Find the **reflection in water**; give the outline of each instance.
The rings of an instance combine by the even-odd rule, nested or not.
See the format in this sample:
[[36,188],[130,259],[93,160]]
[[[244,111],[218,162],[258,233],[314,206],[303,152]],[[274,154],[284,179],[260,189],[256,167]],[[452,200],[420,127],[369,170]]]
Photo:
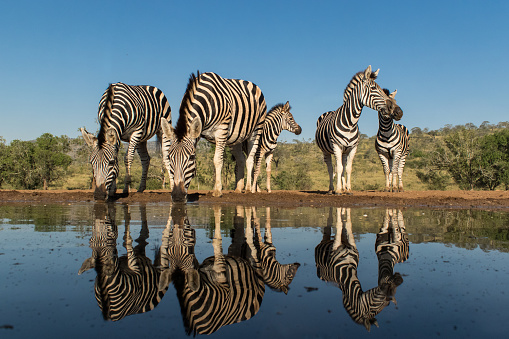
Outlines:
[[159,255],[157,252],[154,266],[145,254],[146,240],[149,236],[145,206],[140,206],[141,212],[142,226],[139,238],[135,241],[139,244],[133,248],[133,242],[130,232],[130,215],[128,206],[124,204],[125,231],[123,244],[127,251],[127,255],[119,257],[116,245],[118,235],[118,231],[115,219],[115,205],[98,203],[94,205],[95,221],[89,246],[92,250],[92,256],[84,261],[79,271],[79,275],[90,269],[95,268],[97,275],[95,282],[95,296],[105,320],[118,321],[129,315],[147,312],[156,307],[163,297],[167,288],[159,289],[159,273],[156,267]]
[[[251,225],[252,208],[245,208],[245,233],[242,208],[237,209],[238,213],[234,218],[234,226],[232,242],[227,255],[223,254],[220,226],[221,220],[221,207],[214,206],[214,216],[215,224],[213,242],[214,256],[205,259],[200,266],[193,251],[196,243],[196,235],[187,218],[185,205],[174,205],[163,236],[161,251],[162,257],[161,263],[163,270],[161,277],[160,288],[167,287],[172,281],[176,289],[187,334],[211,334],[223,326],[247,320],[254,316],[260,308],[265,292],[265,283],[272,287],[286,292],[298,265],[280,265],[275,259],[275,249],[268,245],[262,246],[260,239],[259,222],[255,221],[258,229],[255,233]],[[170,218],[173,222],[172,228]]]
[[[364,325],[369,332],[372,324],[379,325],[374,317],[385,308],[391,300],[395,301],[394,296],[396,289],[403,281],[399,273],[392,274],[395,261],[399,262],[408,258],[408,239],[404,230],[404,226],[395,227],[390,218],[386,218],[377,238],[376,246],[379,263],[379,285],[363,293],[360,282],[357,277],[357,268],[359,260],[359,255],[352,231],[351,213],[350,208],[336,208],[336,236],[332,240],[333,208],[330,208],[327,225],[324,229],[322,242],[315,247],[315,261],[317,268],[317,275],[322,280],[337,283],[343,294],[343,304],[349,315],[356,323]],[[387,212],[387,217],[394,214]],[[403,218],[400,211],[402,226]],[[342,220],[346,214],[346,220]]]

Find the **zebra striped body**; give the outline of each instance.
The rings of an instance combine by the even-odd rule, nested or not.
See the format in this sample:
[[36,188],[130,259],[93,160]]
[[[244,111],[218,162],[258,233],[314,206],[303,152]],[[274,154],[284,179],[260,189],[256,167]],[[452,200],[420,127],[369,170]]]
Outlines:
[[392,299],[395,303],[394,293],[397,291],[394,289],[404,281],[399,273],[393,273],[394,265],[405,261],[409,258],[409,241],[404,222],[403,215],[401,210],[391,209],[386,209],[386,214],[381,228],[376,238],[375,249],[378,258],[379,266],[379,274],[378,281],[379,285],[388,284],[395,288],[391,291]]
[[[345,90],[343,98],[343,104],[336,111],[332,111],[322,114],[317,121],[317,129],[315,135],[316,143],[323,153],[325,162],[329,173],[329,193],[341,194],[344,193],[351,194],[351,178],[352,164],[357,148],[360,136],[358,126],[358,122],[363,107],[367,106],[380,112],[385,115],[389,114],[387,103],[388,98],[381,88],[375,81],[379,71],[372,72],[370,66],[363,72],[356,73]],[[336,165],[337,187],[335,192],[333,180],[334,174],[332,162],[332,155],[334,155],[336,160]],[[342,174],[345,170],[346,175]]]
[[216,225],[213,242],[214,256],[206,259],[199,265],[194,254],[195,234],[183,212],[180,216],[173,216],[174,225],[172,230],[169,220],[163,236],[162,256],[166,258],[162,263],[163,270],[161,279],[160,288],[167,287],[172,280],[176,289],[187,334],[209,334],[213,333],[223,326],[243,321],[251,318],[258,312],[265,292],[265,284],[256,271],[260,268],[254,268],[248,260],[239,257],[223,254],[220,227],[221,210],[216,207],[215,212]]
[[317,276],[323,280],[337,283],[343,294],[343,305],[350,316],[356,323],[364,325],[369,332],[372,324],[378,325],[376,321],[375,316],[383,310],[389,303],[388,299],[392,291],[395,290],[389,283],[380,285],[365,292],[363,291],[359,280],[357,276],[357,268],[359,260],[359,254],[357,249],[352,231],[352,227],[350,215],[350,209],[346,209],[346,220],[343,225],[341,213],[345,213],[345,209],[337,208],[337,213],[336,232],[335,239],[331,241],[331,226],[333,218],[331,208],[328,225],[325,229],[323,240],[315,247],[315,260],[317,268]]
[[157,134],[159,138],[163,137],[163,160],[168,170],[169,166],[167,159],[167,143],[161,133],[161,118],[171,124],[171,108],[163,92],[154,86],[132,86],[121,83],[116,83],[110,85],[101,98],[99,106],[98,118],[100,129],[97,138],[82,128],[81,132],[86,142],[92,149],[90,159],[93,169],[96,188],[94,196],[99,199],[103,199],[107,196],[114,196],[116,189],[116,179],[119,173],[118,156],[121,141],[129,143],[125,158],[126,174],[125,180],[124,193],[128,193],[131,180],[130,169],[136,150],[140,157],[142,165],[142,175],[138,191],[141,192],[145,189],[150,157],[147,150],[147,141]]
[[375,148],[382,163],[383,168],[386,180],[385,187],[385,191],[403,191],[403,185],[402,176],[406,158],[409,153],[409,133],[407,128],[403,125],[394,123],[394,120],[399,120],[402,116],[402,112],[397,105],[394,98],[397,92],[389,93],[389,91],[384,89],[395,107],[394,114],[387,117],[378,112],[379,122],[379,127],[375,144]]
[[127,255],[119,258],[116,246],[118,232],[115,220],[115,208],[108,206],[109,210],[107,214],[104,205],[98,205],[96,209],[96,222],[90,242],[90,246],[93,252],[91,257],[84,262],[78,273],[80,274],[92,268],[96,269],[97,275],[95,283],[95,297],[105,320],[118,321],[129,315],[147,312],[155,308],[164,296],[167,288],[159,289],[159,272],[149,259],[145,255],[146,240],[148,236],[148,227],[146,221],[146,213],[142,210],[143,223],[140,238],[136,240],[140,244],[133,248],[129,227],[129,221],[128,212],[126,212],[126,229],[124,238]]
[[252,190],[251,188],[252,194],[258,190],[257,180],[260,173],[261,165],[261,161],[264,155],[266,159],[267,187],[267,192],[271,192],[270,184],[271,166],[273,152],[277,145],[277,139],[279,135],[283,130],[287,130],[298,135],[301,133],[301,128],[295,121],[290,111],[291,108],[288,101],[286,102],[288,103],[275,105],[267,114],[256,153],[255,158],[255,166]]
[[[232,79],[225,79],[214,73],[191,74],[186,92],[181,102],[179,118],[175,130],[169,123],[162,121],[163,131],[170,141],[169,155],[170,177],[172,188],[172,198],[176,201],[185,201],[187,190],[196,170],[195,155],[197,142],[201,136],[216,145],[214,158],[215,174],[214,196],[222,196],[221,174],[225,146],[230,146],[237,162],[236,171],[237,191],[242,191],[244,184],[244,169],[247,164],[247,181],[246,190],[251,190],[251,182],[254,157],[266,114],[266,103],[260,88],[248,81]],[[248,154],[247,161],[243,151],[243,142],[247,142]]]

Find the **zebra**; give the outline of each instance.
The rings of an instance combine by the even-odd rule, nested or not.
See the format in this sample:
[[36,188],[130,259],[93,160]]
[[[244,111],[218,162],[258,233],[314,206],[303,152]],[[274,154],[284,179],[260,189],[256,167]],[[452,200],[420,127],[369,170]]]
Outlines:
[[149,235],[145,206],[141,206],[142,226],[137,246],[133,248],[133,242],[130,231],[130,214],[127,205],[124,205],[125,226],[124,245],[128,254],[119,258],[116,245],[118,234],[118,230],[115,220],[115,205],[96,204],[94,207],[95,211],[95,223],[89,245],[92,249],[92,256],[84,261],[78,273],[81,274],[94,267],[97,273],[95,284],[95,297],[105,320],[118,321],[130,315],[148,312],[156,307],[164,296],[167,288],[159,289],[159,270],[155,267],[159,265],[159,253],[156,253],[156,258],[154,264],[145,255],[146,240]]
[[[234,218],[234,237],[228,252],[230,254],[237,253],[231,250],[236,247],[236,244],[240,243],[242,249],[239,255],[248,260],[259,263],[260,267],[259,273],[266,285],[276,292],[283,292],[287,294],[289,290],[289,286],[293,280],[296,274],[300,264],[296,262],[291,264],[280,264],[276,258],[276,248],[272,241],[270,207],[266,207],[266,218],[264,240],[261,234],[260,220],[257,216],[256,207],[247,207],[237,206],[236,211],[236,215]],[[245,240],[248,237],[252,238],[256,252],[253,253],[249,245]],[[246,225],[246,230],[244,233],[244,222]]]
[[121,141],[129,143],[125,157],[126,174],[125,179],[124,194],[128,193],[131,180],[131,168],[135,150],[139,153],[142,166],[142,174],[138,192],[143,192],[146,187],[146,182],[150,159],[147,148],[147,141],[157,134],[159,140],[162,140],[163,161],[167,169],[169,169],[167,154],[168,142],[160,131],[161,119],[171,124],[171,108],[165,96],[161,90],[152,86],[133,86],[122,83],[110,84],[99,102],[98,120],[100,124],[100,129],[97,137],[81,128],[82,135],[86,143],[91,147],[90,162],[93,168],[95,187],[94,198],[99,199],[104,199],[108,197],[113,197],[116,191],[116,179],[119,173],[118,156]]
[[255,165],[253,183],[251,190],[254,194],[258,189],[257,180],[260,173],[262,156],[265,156],[266,165],[267,181],[266,187],[268,192],[271,192],[270,180],[271,170],[271,164],[274,150],[277,145],[277,139],[279,135],[283,130],[287,130],[298,135],[301,133],[302,129],[295,121],[290,111],[291,107],[287,100],[286,104],[278,104],[271,108],[266,117],[259,143],[255,156]]
[[389,116],[384,116],[382,113],[378,112],[379,126],[375,143],[375,147],[382,164],[385,177],[385,191],[395,191],[397,186],[397,190],[403,192],[403,185],[402,176],[406,158],[409,153],[409,133],[407,128],[400,124],[395,124],[393,120],[400,120],[403,114],[396,102],[395,97],[397,90],[391,93],[387,89],[383,89],[390,99],[390,103],[395,107],[394,113]]
[[[379,313],[389,304],[399,280],[393,279],[389,279],[384,283],[363,293],[360,282],[357,276],[357,268],[359,260],[359,253],[357,249],[352,231],[352,226],[350,212],[350,208],[336,208],[336,232],[334,240],[331,240],[331,227],[333,220],[332,207],[329,212],[328,225],[324,230],[323,240],[315,247],[315,261],[317,268],[317,275],[321,280],[337,283],[343,294],[343,304],[350,317],[357,323],[364,325],[369,332],[372,325],[378,326],[375,316]],[[342,215],[346,214],[346,220],[342,222]]]
[[[163,118],[162,125],[164,134],[171,142],[168,150],[171,188],[173,201],[185,201],[189,185],[196,172],[196,165],[195,158],[197,141],[202,137],[216,145],[214,157],[215,175],[214,196],[222,196],[221,173],[225,146],[230,146],[236,161],[236,191],[241,192],[244,185],[244,170],[247,165],[247,177],[246,192],[251,190],[252,171],[255,153],[266,115],[266,105],[264,97],[259,87],[249,81],[234,79],[225,79],[214,73],[197,73],[197,75],[191,74],[186,91],[181,102],[179,118],[175,129]],[[243,142],[247,142],[247,161],[243,151]]]
[[[210,334],[215,332],[221,327],[249,319],[255,315],[260,308],[265,292],[265,284],[257,272],[261,269],[252,266],[260,264],[239,257],[223,254],[220,227],[221,209],[216,206],[214,210],[215,225],[213,242],[214,256],[208,258],[199,264],[194,253],[194,249],[196,242],[196,235],[187,218],[184,204],[176,210],[173,206],[165,229],[161,249],[161,279],[159,283],[159,289],[167,288],[172,281],[177,293],[185,328],[187,334]],[[248,239],[249,246],[256,252],[252,240]]]
[[[390,114],[389,108],[387,102],[389,99],[379,86],[375,81],[378,75],[379,70],[372,72],[371,66],[368,66],[364,72],[359,72],[355,74],[346,88],[344,93],[342,106],[335,111],[330,111],[323,114],[318,118],[315,136],[316,143],[323,153],[325,163],[326,163],[329,175],[329,194],[351,194],[351,175],[353,159],[356,153],[360,137],[359,130],[357,125],[363,106],[367,106],[378,111],[384,115]],[[334,175],[332,161],[332,155],[334,155],[336,160],[336,165],[337,187],[335,192],[333,180]],[[346,171],[346,177],[343,177],[343,171]]]
[[396,300],[394,296],[396,286],[401,284],[404,281],[399,273],[393,273],[394,265],[405,261],[409,258],[409,241],[404,222],[403,214],[401,210],[391,209],[386,209],[383,223],[376,238],[375,249],[379,264],[379,270],[378,285],[389,283],[395,281],[394,290],[390,292],[392,301],[396,304]]

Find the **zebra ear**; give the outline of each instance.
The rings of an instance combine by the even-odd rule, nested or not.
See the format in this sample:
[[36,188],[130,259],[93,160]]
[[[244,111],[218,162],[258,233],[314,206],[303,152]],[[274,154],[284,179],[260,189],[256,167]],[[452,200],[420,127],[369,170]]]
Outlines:
[[80,130],[85,141],[90,147],[93,147],[96,142],[97,142],[97,138],[92,134],[88,132],[87,132],[85,128],[80,128]]
[[284,106],[284,110],[286,111],[289,111],[290,109],[290,105],[288,100]]
[[89,270],[93,268],[95,268],[95,259],[92,257],[90,257],[85,260],[82,265],[78,272],[78,275],[80,275],[84,272]]
[[372,70],[371,65],[369,65],[364,72],[364,80],[368,80],[371,76]]
[[176,138],[174,129],[171,125],[165,118],[161,118],[161,128],[163,132],[166,137],[167,138],[171,140]]
[[200,279],[199,272],[195,269],[191,269],[186,271],[185,275],[186,283],[193,292],[199,291],[198,290],[200,286]]
[[395,91],[389,94],[389,98],[390,97],[394,99],[396,94],[397,94],[397,88]]
[[174,271],[169,268],[165,268],[161,273],[159,281],[158,290],[160,291],[164,290],[168,287],[171,282],[171,277]]
[[199,118],[194,118],[190,125],[189,136],[190,138],[195,139],[199,138],[202,130],[202,126],[201,122]]
[[106,141],[113,145],[115,145],[117,142],[117,136],[115,130],[112,128],[111,128],[106,131]]

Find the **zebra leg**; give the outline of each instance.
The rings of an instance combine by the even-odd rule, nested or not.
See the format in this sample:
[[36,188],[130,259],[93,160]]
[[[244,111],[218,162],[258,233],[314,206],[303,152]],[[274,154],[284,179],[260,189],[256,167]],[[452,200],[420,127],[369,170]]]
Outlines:
[[[171,142],[169,138],[167,138],[165,133],[162,133],[162,137],[160,138],[161,142],[161,146],[162,158],[163,164],[167,171],[170,182],[170,190],[174,189],[173,188],[173,178],[171,174],[170,169],[169,152],[168,152],[170,145]],[[164,168],[162,169],[163,179],[163,190],[165,187],[165,183]]]
[[150,161],[150,156],[147,149],[147,142],[145,141],[139,143],[137,149],[138,154],[140,158],[142,167],[142,174],[139,187],[138,192],[143,192],[146,188],[146,183]]
[[327,153],[324,153],[324,162],[326,163],[329,176],[329,189],[328,194],[333,194],[334,190],[334,182],[333,184],[334,174],[332,162],[332,155]]
[[[225,141],[219,141],[218,142],[216,138],[216,147],[214,156],[213,160],[215,168],[215,182],[213,194],[214,197],[218,197],[222,196],[222,190],[221,173],[223,164],[223,160],[225,147]],[[237,162],[238,164],[238,159]]]
[[390,172],[390,178],[391,192],[395,192],[397,191],[398,179],[398,173],[399,159],[399,155],[397,152],[395,155],[394,153],[392,159],[389,159],[389,165],[391,169]]
[[[255,161],[256,154],[258,150],[259,144],[259,140],[260,134],[257,134],[254,138],[252,137],[248,140],[247,145],[247,157],[246,161],[247,173],[246,192],[253,191],[251,187],[254,187],[254,191],[256,191],[256,182],[253,182],[253,178]],[[260,162],[261,158],[262,154],[260,154]]]
[[261,150],[260,151],[256,153],[255,162],[255,168],[253,176],[253,180],[251,190],[252,193],[259,191],[258,180],[259,175],[261,170],[261,165],[262,159],[265,154],[265,152]]
[[[333,193],[339,195],[343,193],[344,189],[343,184],[343,179],[342,177],[344,168],[343,165],[343,151],[339,145],[335,145],[333,146],[334,152],[334,154],[336,162],[336,167],[337,185],[336,189]],[[330,177],[330,172],[329,175]]]
[[357,148],[357,146],[355,146],[348,152],[346,160],[346,169],[345,167],[346,175],[346,186],[343,187],[343,189],[347,195],[351,195],[352,194],[351,185],[351,177],[353,162],[353,160],[355,156]]
[[224,255],[222,251],[222,240],[220,226],[221,213],[221,209],[218,205],[214,207],[215,226],[213,242],[214,256],[214,262],[213,266],[214,278],[217,283],[223,284],[227,282],[226,267],[226,261]]
[[403,192],[404,190],[403,186],[403,182],[402,178],[404,166],[406,161],[406,158],[407,154],[403,154],[399,160],[398,173],[399,182],[398,189],[399,192]]
[[382,153],[380,153],[378,154],[382,164],[383,170],[385,177],[385,191],[388,192],[390,191],[390,185],[389,176],[390,172],[388,156]]
[[235,158],[236,165],[235,168],[235,172],[236,188],[234,192],[241,193],[244,187],[244,180],[245,158],[246,160],[243,150],[243,144],[241,143],[230,147],[231,149],[232,153]]
[[272,151],[268,153],[267,152],[265,162],[266,160],[266,184],[267,192],[270,193],[271,193],[271,183],[270,185],[271,179],[271,165],[273,156],[273,152]]
[[124,194],[129,193],[131,181],[131,173],[130,171],[131,167],[134,157],[134,153],[137,148],[139,140],[139,133],[135,134],[132,134],[130,140],[126,154],[124,160],[126,168],[126,172],[125,183],[123,191]]

